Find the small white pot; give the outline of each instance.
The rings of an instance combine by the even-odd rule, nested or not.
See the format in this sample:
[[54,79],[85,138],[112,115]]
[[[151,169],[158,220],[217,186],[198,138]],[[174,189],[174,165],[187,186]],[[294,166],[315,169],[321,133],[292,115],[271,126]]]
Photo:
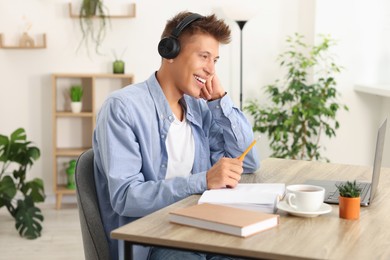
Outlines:
[[71,102],[71,109],[73,113],[80,113],[82,109],[82,102]]

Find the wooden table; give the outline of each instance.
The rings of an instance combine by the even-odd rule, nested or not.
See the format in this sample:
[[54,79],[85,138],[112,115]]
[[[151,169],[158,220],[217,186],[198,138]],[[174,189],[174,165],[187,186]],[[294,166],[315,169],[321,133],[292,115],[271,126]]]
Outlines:
[[[340,219],[338,215],[338,205],[332,205],[332,212],[315,218],[305,218],[292,216],[281,211],[277,211],[280,216],[280,226],[247,238],[242,238],[205,230],[169,223],[168,214],[172,209],[194,205],[200,196],[192,196],[138,220],[112,231],[111,238],[125,240],[125,246],[128,250],[132,244],[154,245],[209,252],[259,259],[263,258],[272,259],[390,259],[390,168],[382,168],[380,181],[376,196],[371,206],[361,208],[360,220],[355,221]],[[242,178],[242,182],[283,182],[287,185],[303,183],[308,179],[322,179],[359,180],[370,181],[372,168],[368,167],[326,163],[288,160],[270,158],[263,161],[260,170],[252,175],[246,175]]]

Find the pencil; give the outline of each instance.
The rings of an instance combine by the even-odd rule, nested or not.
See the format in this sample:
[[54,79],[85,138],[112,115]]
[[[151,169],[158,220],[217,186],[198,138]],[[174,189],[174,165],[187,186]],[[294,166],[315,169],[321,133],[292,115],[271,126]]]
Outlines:
[[248,147],[238,158],[240,161],[243,161],[248,152],[249,152],[256,143],[257,141],[260,137],[259,135],[257,138],[253,140],[253,141]]

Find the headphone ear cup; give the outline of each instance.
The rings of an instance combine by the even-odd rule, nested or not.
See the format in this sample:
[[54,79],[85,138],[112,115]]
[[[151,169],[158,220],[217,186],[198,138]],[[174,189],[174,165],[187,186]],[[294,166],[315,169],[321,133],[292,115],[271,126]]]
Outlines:
[[180,44],[178,40],[172,37],[166,37],[162,39],[161,39],[158,46],[158,51],[161,57],[168,59],[172,59],[176,57],[179,54],[180,50]]

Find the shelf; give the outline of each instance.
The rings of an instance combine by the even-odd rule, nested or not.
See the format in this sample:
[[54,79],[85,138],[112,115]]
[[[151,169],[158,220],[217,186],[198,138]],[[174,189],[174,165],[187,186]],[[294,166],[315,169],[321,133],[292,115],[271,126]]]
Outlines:
[[75,194],[76,190],[74,189],[69,189],[65,186],[67,185],[58,185],[57,188],[56,192],[58,193],[65,194]]
[[16,46],[4,45],[3,39],[3,35],[1,33],[0,36],[0,48],[7,49],[41,49],[46,48],[46,34],[42,34],[42,44],[38,45],[30,46]]
[[57,210],[61,208],[62,196],[65,195],[72,195],[76,194],[76,190],[70,189],[67,188],[66,185],[64,185],[60,184],[62,185],[57,185],[55,190],[56,196],[56,208]]
[[[130,6],[130,13],[126,15],[111,15],[105,16],[107,18],[112,19],[110,18],[117,19],[125,19],[132,18],[136,17],[136,7],[135,3],[132,3]],[[72,3],[68,3],[69,5],[69,16],[72,18],[78,19],[80,18],[79,14],[74,14],[73,12]],[[99,16],[95,16],[97,15],[93,16],[90,18],[97,19],[102,18]]]
[[133,74],[123,74],[103,73],[60,73],[56,73],[56,77],[59,78],[103,78],[109,78],[116,79],[114,78],[122,79],[126,79],[130,78],[133,79]]
[[57,111],[56,116],[59,117],[78,117],[76,118],[83,117],[92,117],[93,115],[93,113],[91,112],[87,112],[75,113],[68,111]]
[[383,84],[381,85],[355,85],[354,87],[355,91],[369,94],[381,96],[386,97],[390,97],[390,84]]
[[56,151],[56,156],[60,156],[62,157],[66,156],[73,157],[77,157],[83,153],[85,151],[91,148],[92,147],[87,147],[85,148],[57,148]]

